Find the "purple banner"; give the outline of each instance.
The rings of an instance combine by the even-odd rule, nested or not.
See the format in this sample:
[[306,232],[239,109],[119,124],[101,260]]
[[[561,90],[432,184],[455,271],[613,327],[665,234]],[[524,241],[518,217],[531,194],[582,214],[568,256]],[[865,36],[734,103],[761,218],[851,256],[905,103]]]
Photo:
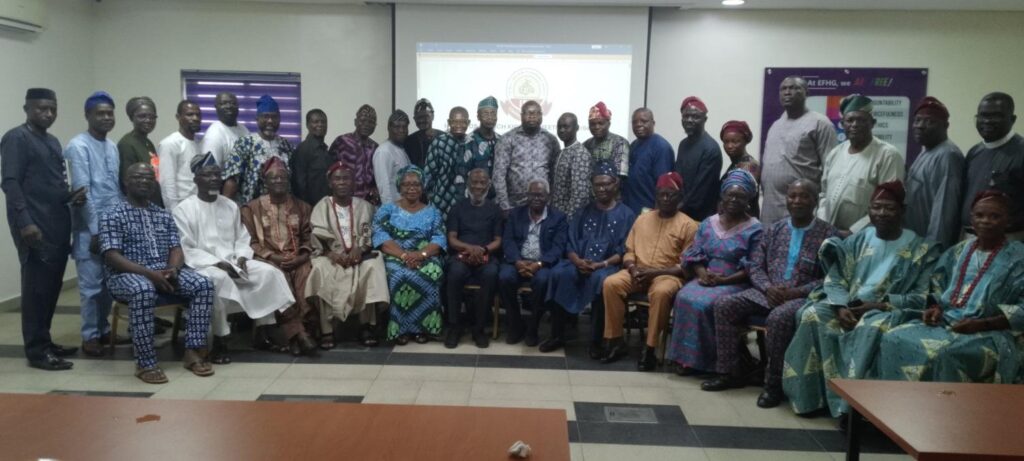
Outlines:
[[807,107],[811,110],[824,114],[832,121],[837,130],[839,142],[843,142],[846,138],[840,123],[839,104],[842,98],[850,94],[859,93],[869,97],[874,101],[874,116],[877,121],[873,132],[876,137],[892,144],[905,154],[906,163],[909,167],[922,148],[913,138],[911,130],[913,109],[927,94],[928,69],[924,68],[765,68],[761,135],[761,149],[763,154],[765,140],[770,126],[783,115],[784,111],[778,96],[780,83],[788,76],[797,75],[802,77],[808,82]]

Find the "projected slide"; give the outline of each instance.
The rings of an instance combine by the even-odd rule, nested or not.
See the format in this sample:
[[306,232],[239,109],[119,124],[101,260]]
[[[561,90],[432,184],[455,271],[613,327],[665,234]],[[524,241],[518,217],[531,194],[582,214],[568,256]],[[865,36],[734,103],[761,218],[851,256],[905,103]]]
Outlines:
[[574,112],[580,120],[581,129],[578,137],[581,142],[590,136],[587,130],[587,115],[589,108],[599,100],[604,101],[613,112],[611,131],[626,137],[631,133],[629,126],[632,59],[632,47],[628,45],[602,44],[518,44],[496,43],[430,43],[417,43],[417,96],[431,99],[436,111],[434,128],[445,128],[448,111],[456,105],[468,108],[475,125],[475,111],[477,103],[489,94],[495,96],[499,102],[497,132],[503,133],[519,125],[520,108],[525,101],[534,100],[541,104],[544,114],[544,128],[554,133],[557,119],[564,112]]

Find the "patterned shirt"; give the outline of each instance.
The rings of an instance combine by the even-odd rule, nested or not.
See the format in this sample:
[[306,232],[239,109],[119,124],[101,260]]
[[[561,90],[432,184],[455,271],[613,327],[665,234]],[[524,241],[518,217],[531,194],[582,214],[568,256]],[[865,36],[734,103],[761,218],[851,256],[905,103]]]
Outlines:
[[607,161],[617,168],[620,176],[628,176],[629,170],[629,152],[630,146],[628,141],[623,137],[613,133],[609,133],[604,140],[599,141],[592,137],[582,144],[592,156],[595,164],[603,161]]
[[258,134],[252,134],[238,139],[235,143],[232,152],[228,157],[223,169],[224,178],[235,178],[238,183],[238,202],[243,204],[262,194],[263,185],[260,173],[261,165],[270,158],[275,156],[281,158],[287,165],[294,150],[288,140],[279,136],[270,141],[266,141]]
[[[125,201],[121,201],[104,214],[100,222],[99,238],[102,253],[112,250],[120,251],[127,260],[153,270],[159,270],[167,267],[171,248],[180,247],[179,234],[172,216],[169,212],[151,203],[145,208],[136,207]],[[107,270],[113,273],[113,269],[108,266]]]
[[536,179],[550,180],[549,176],[559,149],[558,141],[556,137],[542,128],[531,135],[526,133],[521,126],[506,133],[497,143],[495,153],[493,179],[497,202],[504,211],[526,203],[526,194],[529,182]]
[[574,219],[579,213],[581,209],[589,203],[592,198],[592,187],[591,176],[593,164],[591,155],[580,142],[575,142],[561,151],[558,156],[552,173],[551,194],[551,206],[567,214],[569,220]]
[[424,173],[425,189],[431,203],[441,212],[443,219],[447,219],[447,214],[450,208],[460,199],[466,197],[466,188],[470,166],[476,146],[471,137],[465,136],[460,140],[448,133],[439,133],[431,143],[428,151]]
[[[750,257],[751,263],[748,272],[752,286],[763,292],[774,285],[798,289],[802,296],[806,296],[816,287],[821,285],[824,273],[818,261],[818,251],[825,240],[836,235],[837,230],[831,225],[819,219],[814,219],[811,224],[804,228],[796,228],[791,225],[791,219],[787,217],[766,227],[760,242],[753,250]],[[796,246],[795,257],[792,250]]]
[[338,136],[330,146],[329,151],[338,160],[348,165],[353,170],[354,190],[354,196],[365,199],[377,188],[373,172],[372,157],[379,144],[369,138],[364,141],[360,141],[359,135],[354,132]]
[[472,140],[476,145],[471,158],[467,160],[470,170],[478,168],[485,168],[490,176],[493,168],[495,148],[501,136],[494,132],[492,139],[487,139],[480,134],[479,129],[472,131]]

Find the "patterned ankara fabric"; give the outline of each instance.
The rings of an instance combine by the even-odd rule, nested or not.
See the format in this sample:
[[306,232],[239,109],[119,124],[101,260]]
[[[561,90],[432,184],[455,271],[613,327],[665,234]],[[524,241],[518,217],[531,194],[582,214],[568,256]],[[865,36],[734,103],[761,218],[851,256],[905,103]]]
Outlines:
[[551,206],[565,213],[571,219],[575,218],[592,199],[592,183],[591,176],[593,161],[591,154],[578,141],[560,151],[558,155],[552,172],[551,195],[550,202]]
[[288,139],[278,136],[270,141],[265,140],[258,134],[252,134],[238,139],[235,143],[231,152],[226,159],[223,165],[223,178],[236,178],[238,186],[237,202],[243,204],[247,203],[263,193],[263,184],[260,172],[263,163],[272,157],[278,157],[288,165],[293,149]]
[[328,151],[339,161],[346,163],[353,170],[354,196],[365,199],[372,194],[376,194],[377,187],[373,172],[372,156],[379,144],[369,138],[364,141],[360,140],[358,135],[354,132],[338,136],[331,145]]

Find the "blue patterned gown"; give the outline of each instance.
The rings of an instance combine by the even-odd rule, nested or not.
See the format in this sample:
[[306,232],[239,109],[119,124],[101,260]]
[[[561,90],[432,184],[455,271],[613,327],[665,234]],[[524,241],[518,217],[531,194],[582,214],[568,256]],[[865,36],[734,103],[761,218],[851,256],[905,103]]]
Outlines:
[[[440,282],[443,272],[443,263],[439,254],[427,259],[419,269],[409,269],[396,256],[384,255],[390,295],[390,318],[387,330],[387,339],[392,340],[402,335],[413,334],[440,334],[443,323],[440,298]],[[446,251],[447,243],[444,225],[439,211],[430,204],[415,212],[406,211],[395,203],[387,203],[378,210],[373,221],[373,246],[379,249],[386,241],[393,241],[406,251],[420,251],[432,242],[438,245]]]
[[[668,352],[668,359],[688,368],[711,371],[715,369],[717,355],[715,337],[715,326],[712,307],[716,299],[742,291],[750,287],[750,282],[710,287],[701,286],[695,278],[685,284],[677,294],[673,308],[673,330]],[[693,245],[683,253],[683,263],[687,268],[701,263],[710,271],[723,276],[729,276],[741,270],[746,270],[751,252],[759,243],[762,233],[762,225],[755,217],[728,230],[721,229],[719,215],[716,214],[704,220],[700,225]]]

